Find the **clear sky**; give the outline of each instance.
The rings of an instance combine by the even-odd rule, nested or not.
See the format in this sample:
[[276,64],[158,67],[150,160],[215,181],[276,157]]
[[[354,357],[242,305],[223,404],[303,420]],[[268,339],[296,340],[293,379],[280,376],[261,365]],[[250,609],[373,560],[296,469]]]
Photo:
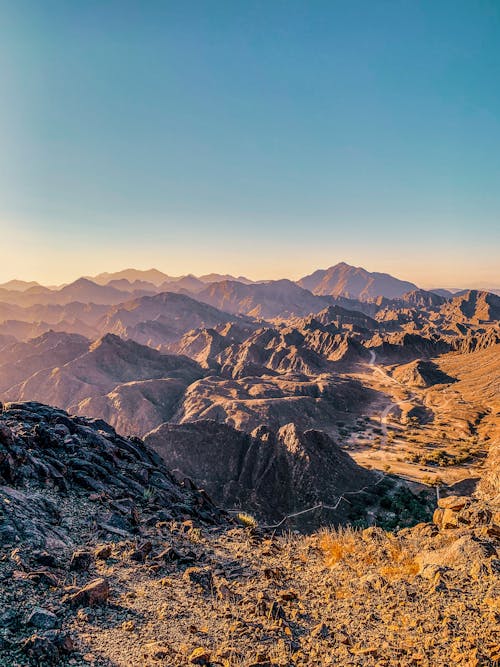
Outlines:
[[156,267],[172,275],[214,271],[244,274],[254,278],[296,277],[343,260],[373,270],[387,271],[425,286],[500,286],[500,4],[499,0],[179,0],[79,0],[0,0],[0,281],[16,277],[54,283],[106,270]]

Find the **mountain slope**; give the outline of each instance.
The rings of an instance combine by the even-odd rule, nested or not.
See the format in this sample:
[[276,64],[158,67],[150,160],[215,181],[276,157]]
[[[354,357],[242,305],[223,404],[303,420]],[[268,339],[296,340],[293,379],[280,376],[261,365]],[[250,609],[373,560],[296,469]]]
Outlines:
[[245,284],[232,281],[225,281],[211,284],[196,295],[197,299],[230,313],[241,314],[263,319],[284,318],[295,316],[303,316],[315,312],[329,305],[332,301],[325,297],[315,296],[305,289],[288,280],[279,280],[262,283]]
[[494,294],[487,292],[474,290],[470,290],[462,294],[454,297],[442,306],[441,312],[446,316],[460,322],[469,321],[480,323],[481,322],[496,322],[500,321],[500,297]]
[[140,343],[156,347],[175,341],[188,331],[197,328],[211,327],[239,319],[227,313],[185,295],[171,292],[165,292],[152,296],[147,296],[132,300],[111,308],[99,323],[99,328],[102,334],[113,333],[125,338],[130,338]]
[[109,419],[110,423],[129,433],[143,434],[172,416],[186,387],[203,375],[203,371],[197,363],[183,356],[166,355],[130,340],[125,341],[114,335],[108,334],[90,346],[86,352],[62,366],[38,371],[19,384],[10,388],[4,397],[9,400],[43,400],[74,413]]
[[63,365],[81,355],[88,349],[89,341],[85,338],[77,334],[58,333],[50,331],[37,338],[24,342],[16,342],[0,350],[0,396],[11,387],[26,380],[35,373],[43,369],[52,369]]

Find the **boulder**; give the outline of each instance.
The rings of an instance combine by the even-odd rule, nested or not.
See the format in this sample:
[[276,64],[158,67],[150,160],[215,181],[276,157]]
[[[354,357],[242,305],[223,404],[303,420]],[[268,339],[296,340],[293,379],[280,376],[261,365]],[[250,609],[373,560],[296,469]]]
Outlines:
[[70,571],[87,571],[93,563],[93,556],[90,552],[82,550],[78,550],[73,553],[70,563],[69,567]]
[[470,498],[466,496],[457,496],[453,495],[439,498],[438,503],[438,507],[442,509],[448,509],[456,511],[463,509],[470,501]]
[[29,616],[27,620],[28,625],[36,627],[43,630],[53,629],[59,625],[59,620],[56,615],[52,612],[46,609],[39,607],[35,607]]
[[109,582],[104,578],[100,578],[93,581],[74,593],[64,596],[63,601],[64,602],[74,607],[79,606],[92,606],[105,603],[108,599],[110,592]]
[[485,563],[490,555],[490,552],[486,544],[469,534],[466,534],[454,541],[451,545],[434,550],[426,550],[417,555],[415,560],[419,568],[419,574],[422,574],[426,567],[430,565],[434,565],[443,568],[449,568],[468,573],[472,563]]

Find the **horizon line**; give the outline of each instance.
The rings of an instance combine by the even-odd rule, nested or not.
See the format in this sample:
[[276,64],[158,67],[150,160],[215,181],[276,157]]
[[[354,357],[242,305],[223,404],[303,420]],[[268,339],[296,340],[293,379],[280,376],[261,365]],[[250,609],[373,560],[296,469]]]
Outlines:
[[[189,272],[178,275],[171,275],[156,266],[151,266],[147,268],[139,268],[135,265],[116,270],[103,270],[93,275],[81,274],[72,279],[57,283],[51,282],[50,284],[36,279],[21,278],[17,275],[1,282],[0,286],[17,281],[27,283],[34,283],[45,288],[56,290],[72,284],[83,278],[94,282],[97,277],[103,274],[111,275],[131,271],[147,272],[156,271],[163,274],[166,278],[172,281],[178,281],[184,278],[191,277],[199,279],[212,274],[216,274],[222,276],[226,275],[231,277],[224,280],[234,279],[237,283],[242,278],[253,283],[275,282],[281,280],[287,280],[296,283],[303,278],[318,271],[326,271],[334,267],[341,265],[356,269],[360,269],[370,274],[386,275],[404,282],[411,282],[419,289],[430,291],[434,289],[442,289],[452,291],[460,291],[469,289],[478,290],[498,290],[500,286],[487,282],[473,282],[465,286],[450,286],[433,283],[426,283],[420,284],[410,279],[402,278],[386,271],[371,271],[363,267],[348,263],[343,260],[325,268],[316,268],[297,279],[284,276],[276,278],[252,278],[241,273],[237,275],[221,270],[206,271],[199,274]],[[222,282],[223,279],[212,282]],[[127,280],[125,277],[120,280]]]

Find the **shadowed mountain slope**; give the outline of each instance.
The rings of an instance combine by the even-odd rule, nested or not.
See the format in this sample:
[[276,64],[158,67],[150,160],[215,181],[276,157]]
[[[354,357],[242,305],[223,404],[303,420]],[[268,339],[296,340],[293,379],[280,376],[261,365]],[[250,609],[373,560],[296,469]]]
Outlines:
[[11,387],[25,380],[35,373],[43,369],[52,369],[63,365],[87,351],[89,344],[88,339],[77,334],[58,333],[50,331],[34,339],[24,342],[16,342],[6,346],[0,350],[0,395]]
[[423,360],[418,360],[399,366],[394,370],[393,377],[402,384],[414,387],[428,387],[437,384],[447,384],[454,383],[456,380],[440,370],[434,362]]
[[125,338],[130,338],[142,344],[159,347],[179,339],[185,332],[197,328],[210,327],[239,319],[228,313],[201,302],[183,294],[164,292],[153,296],[146,296],[126,302],[112,308],[108,312],[101,320],[98,325],[101,333],[113,333]]
[[463,294],[454,297],[441,308],[441,312],[447,317],[460,321],[487,322],[500,321],[500,297],[494,294],[487,292],[474,290],[470,290]]
[[[145,442],[160,454],[169,468],[182,477],[187,475],[198,485],[203,487],[223,507],[241,507],[254,512],[265,521],[280,521],[284,515],[298,511],[322,501],[333,505],[342,493],[374,484],[377,478],[375,474],[360,467],[325,434],[319,431],[301,431],[293,424],[285,425],[274,433],[261,426],[249,435],[229,426],[211,421],[199,421],[183,425],[164,424],[146,436]],[[349,508],[347,503],[328,513],[327,519],[331,521],[343,520]],[[318,518],[308,516],[306,524],[309,530],[314,527]]]

